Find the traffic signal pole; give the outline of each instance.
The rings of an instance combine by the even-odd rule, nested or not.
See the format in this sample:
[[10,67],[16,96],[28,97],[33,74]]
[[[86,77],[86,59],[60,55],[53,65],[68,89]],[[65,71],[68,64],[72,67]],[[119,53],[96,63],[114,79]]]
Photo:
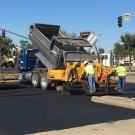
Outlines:
[[5,32],[7,32],[20,37],[27,39],[30,39],[28,37],[15,33],[8,30],[5,30]]
[[0,35],[1,37],[5,37],[5,33],[7,32],[14,35],[27,39],[30,39],[28,37],[15,33],[5,29],[0,29]]

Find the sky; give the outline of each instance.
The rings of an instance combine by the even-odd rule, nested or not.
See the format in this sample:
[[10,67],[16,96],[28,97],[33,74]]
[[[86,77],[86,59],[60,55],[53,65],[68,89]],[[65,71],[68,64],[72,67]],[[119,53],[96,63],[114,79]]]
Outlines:
[[[126,32],[135,33],[135,17],[132,17],[130,22],[123,21],[123,25],[120,29],[117,24],[117,18],[125,13],[129,12],[135,15],[135,0],[0,0],[0,28],[6,29],[13,32],[26,36],[28,36],[29,32],[29,26],[35,23],[55,24],[60,25],[62,29],[63,29],[69,33],[75,33],[79,34],[81,32],[86,31],[95,32],[98,36],[98,40],[96,44],[98,48],[103,48],[107,51],[109,51],[113,48],[113,44],[118,41],[120,41],[120,36]],[[14,44],[19,44],[19,41],[24,39],[7,33],[6,35],[10,37],[16,43]]]

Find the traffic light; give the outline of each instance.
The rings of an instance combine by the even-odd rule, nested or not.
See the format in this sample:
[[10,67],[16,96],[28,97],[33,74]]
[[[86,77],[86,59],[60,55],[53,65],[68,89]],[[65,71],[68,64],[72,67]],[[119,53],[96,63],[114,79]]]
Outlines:
[[119,16],[118,19],[118,27],[122,27],[122,16]]
[[5,29],[0,29],[0,37],[5,37]]
[[103,48],[99,48],[99,53],[102,54],[104,53],[104,49]]
[[3,29],[2,32],[2,37],[5,37],[5,29]]

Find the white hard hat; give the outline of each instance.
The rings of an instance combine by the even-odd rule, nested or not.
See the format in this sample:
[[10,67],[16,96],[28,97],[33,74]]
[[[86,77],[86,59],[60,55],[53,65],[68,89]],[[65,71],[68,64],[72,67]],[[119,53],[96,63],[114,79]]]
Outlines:
[[84,61],[84,65],[88,63],[88,61]]
[[120,63],[120,65],[124,65],[124,61],[120,61],[119,65]]

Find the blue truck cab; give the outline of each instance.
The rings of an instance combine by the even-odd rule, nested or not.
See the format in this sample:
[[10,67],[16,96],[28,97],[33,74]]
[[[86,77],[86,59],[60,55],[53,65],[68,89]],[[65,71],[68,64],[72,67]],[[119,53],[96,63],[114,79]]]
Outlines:
[[22,48],[20,56],[20,62],[19,67],[21,72],[25,72],[33,70],[36,64],[37,58],[35,55],[35,52],[38,50],[34,49],[29,49],[25,47],[23,48]]

